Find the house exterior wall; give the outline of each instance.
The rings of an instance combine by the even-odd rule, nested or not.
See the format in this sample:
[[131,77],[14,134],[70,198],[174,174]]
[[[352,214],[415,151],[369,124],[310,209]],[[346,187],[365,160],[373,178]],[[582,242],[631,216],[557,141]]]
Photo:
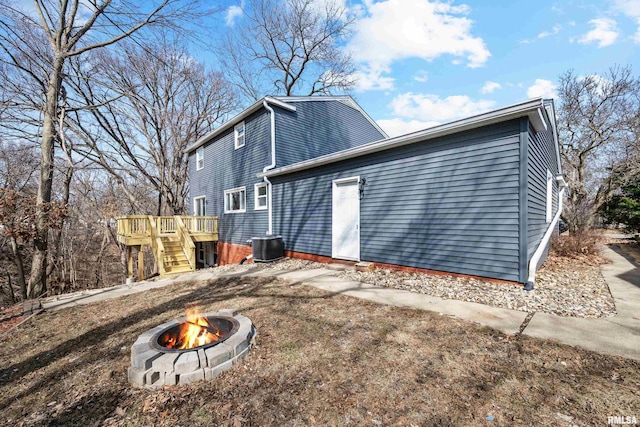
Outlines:
[[360,111],[340,101],[331,101],[286,101],[296,107],[296,112],[291,112],[280,109],[276,110],[276,160],[277,168],[371,142],[385,138]]
[[[206,196],[206,214],[218,216],[219,241],[244,245],[253,236],[264,235],[268,227],[267,210],[254,210],[254,184],[264,182],[255,175],[270,163],[269,114],[264,108],[245,119],[245,146],[237,149],[234,146],[234,127],[204,145],[204,168],[196,171],[196,150],[192,151],[189,156],[189,166],[191,209],[193,214],[193,199],[202,196]],[[224,191],[243,186],[246,190],[246,212],[224,214]]]
[[[547,190],[547,169],[552,173],[552,219],[556,214],[559,207],[558,200],[559,186],[555,179],[559,175],[558,162],[551,126],[549,122],[547,131],[536,132],[529,124],[527,143],[527,211],[527,262],[531,259],[549,226],[546,220]],[[539,262],[540,265],[546,258],[546,252]]]
[[[219,240],[218,251],[219,263],[223,264],[237,261],[252,252],[246,245],[248,240],[256,236],[264,236],[268,228],[268,210],[255,210],[255,184],[265,182],[255,176],[271,163],[270,114],[266,109],[261,109],[245,119],[245,146],[235,150],[233,127],[204,145],[204,168],[198,171],[196,165],[196,149],[189,153],[190,211],[194,213],[193,199],[206,196],[206,215],[218,215]],[[283,166],[301,160],[341,150],[383,138],[382,134],[356,109],[336,100],[291,102],[296,107],[297,112],[290,112],[273,105],[276,123],[276,142],[277,166]],[[246,194],[246,213],[224,213],[224,191],[245,186]]]
[[283,236],[286,250],[331,257],[332,253],[332,180],[357,176],[367,178],[364,194],[360,202],[360,256],[362,260],[520,282],[520,235],[519,228],[520,180],[520,119],[498,124],[368,155],[292,174],[273,177],[274,232]]

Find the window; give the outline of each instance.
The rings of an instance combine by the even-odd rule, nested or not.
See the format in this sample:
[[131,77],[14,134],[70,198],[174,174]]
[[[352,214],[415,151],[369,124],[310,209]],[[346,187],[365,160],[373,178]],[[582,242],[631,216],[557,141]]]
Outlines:
[[199,170],[203,169],[204,165],[204,147],[201,147],[196,150],[196,166],[197,170]]
[[552,218],[552,206],[553,184],[553,177],[550,171],[547,169],[546,190],[546,221],[547,223],[551,222]]
[[254,206],[255,210],[263,210],[267,209],[267,203],[268,199],[267,190],[267,183],[259,183],[255,185],[255,189]]
[[244,121],[235,126],[234,129],[234,143],[235,149],[242,148],[245,144],[245,125]]
[[202,196],[194,198],[194,215],[197,216],[202,216],[206,215],[206,200],[205,196]]
[[224,213],[242,213],[246,211],[246,192],[245,187],[241,187],[224,191]]

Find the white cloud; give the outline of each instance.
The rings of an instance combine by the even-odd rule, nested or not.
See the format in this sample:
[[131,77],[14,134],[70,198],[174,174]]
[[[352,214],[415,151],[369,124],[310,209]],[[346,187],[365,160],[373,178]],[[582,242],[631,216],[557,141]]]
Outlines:
[[388,135],[392,137],[414,132],[438,125],[440,122],[428,122],[416,120],[404,120],[400,118],[396,118],[392,119],[377,120],[378,125],[383,128]]
[[530,98],[535,98],[539,97],[548,98],[557,98],[557,92],[556,94],[557,87],[552,81],[543,79],[536,79],[533,85],[527,89],[527,96]]
[[237,6],[233,5],[234,6],[230,6],[227,10],[226,19],[226,25],[229,26],[234,26],[235,22],[235,19],[243,14],[243,10],[241,6]]
[[475,68],[484,65],[491,55],[482,38],[473,36],[471,32],[473,21],[466,16],[470,11],[466,5],[454,6],[449,2],[421,0],[385,0],[377,2],[365,0],[364,4],[366,9],[363,16],[355,23],[355,34],[348,47],[355,59],[373,70],[389,70],[393,62],[409,58],[419,58],[430,61],[447,54],[465,60],[468,67]]
[[385,68],[381,69],[367,69],[354,73],[357,80],[355,91],[360,92],[371,90],[388,90],[393,89],[395,80],[394,78],[381,75],[384,73],[389,73],[391,69]]
[[562,26],[558,24],[557,24],[555,25],[554,25],[551,31],[544,31],[538,34],[537,37],[539,39],[545,38],[553,35],[557,35],[561,30]]
[[562,30],[562,26],[559,24],[557,24],[553,26],[551,30],[547,31],[540,32],[535,38],[525,39],[521,40],[520,43],[523,44],[529,44],[534,43],[537,39],[541,39],[556,35]]
[[474,100],[465,95],[459,95],[442,98],[436,95],[430,94],[415,94],[410,92],[396,96],[391,102],[390,105],[393,115],[409,119],[419,120],[425,122],[441,122],[454,120],[458,118],[475,115],[488,110],[494,106],[495,102],[488,100]]
[[636,43],[640,44],[640,2],[637,0],[614,0],[614,7],[621,12],[627,16],[635,20],[638,26],[637,31],[633,38]]
[[502,88],[502,85],[496,82],[490,81],[486,81],[482,88],[481,87],[481,92],[482,94],[486,94],[493,93],[494,91]]
[[414,76],[414,80],[415,80],[422,83],[428,81],[428,72],[424,70],[419,70]]
[[588,21],[594,28],[578,39],[578,43],[587,44],[597,42],[599,48],[609,46],[615,42],[619,35],[616,21],[610,18],[599,18]]

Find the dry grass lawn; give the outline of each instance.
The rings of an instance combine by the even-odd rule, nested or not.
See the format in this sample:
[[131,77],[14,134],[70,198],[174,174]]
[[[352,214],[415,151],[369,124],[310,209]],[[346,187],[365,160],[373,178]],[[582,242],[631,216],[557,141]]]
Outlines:
[[[146,425],[187,426],[246,425],[606,425],[608,415],[640,416],[640,362],[602,355],[542,340],[508,336],[490,329],[429,312],[385,306],[267,278],[226,278],[205,282],[180,284],[112,301],[36,316],[5,336],[0,351],[0,425]],[[211,382],[202,382],[184,387],[168,387],[154,391],[131,388],[126,379],[131,345],[141,332],[181,315],[185,304],[198,300],[206,311],[234,307],[252,319],[258,330],[257,344],[242,363]]]

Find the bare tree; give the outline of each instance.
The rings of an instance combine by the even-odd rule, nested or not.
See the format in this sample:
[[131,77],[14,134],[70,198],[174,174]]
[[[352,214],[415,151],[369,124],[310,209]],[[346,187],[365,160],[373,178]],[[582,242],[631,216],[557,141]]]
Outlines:
[[244,14],[229,33],[221,52],[221,62],[245,97],[254,101],[267,93],[286,95],[303,95],[326,94],[336,91],[348,91],[355,85],[355,67],[350,55],[343,50],[341,45],[349,34],[354,17],[347,14],[346,8],[336,1],[308,0],[249,0],[243,10]]
[[602,76],[594,74],[581,77],[572,71],[565,72],[560,79],[559,97],[561,102],[559,110],[559,130],[565,174],[570,188],[569,200],[563,215],[567,221],[571,231],[583,230],[592,226],[595,214],[600,207],[620,185],[624,184],[630,177],[640,172],[638,129],[640,125],[640,79],[634,77],[630,67],[614,67]]
[[32,149],[18,144],[7,143],[0,140],[0,236],[4,236],[9,242],[17,276],[17,283],[20,288],[22,298],[26,299],[27,293],[23,247],[25,241],[29,239],[33,224],[33,203],[35,199],[35,174],[37,170],[37,163]]
[[[37,122],[40,152],[35,231],[33,240],[34,253],[28,287],[30,297],[41,295],[46,289],[46,262],[47,258],[49,221],[46,207],[52,200],[53,175],[56,143],[59,139],[58,125],[61,109],[66,103],[66,92],[64,84],[68,77],[68,65],[71,59],[81,57],[87,53],[113,45],[134,35],[149,26],[172,26],[176,20],[190,18],[193,4],[189,1],[165,0],[140,4],[136,2],[107,0],[93,1],[67,0],[57,2],[34,0],[33,12],[24,11],[13,3],[0,0],[0,51],[4,66],[11,68],[33,86],[32,101],[40,106],[37,117],[31,114],[31,119]],[[13,80],[12,84],[16,89],[21,90],[19,81]]]
[[[157,213],[171,215],[184,213],[188,178],[186,147],[211,131],[214,125],[238,106],[230,84],[225,81],[220,73],[207,70],[187,54],[186,50],[176,42],[163,38],[155,44],[123,44],[121,56],[102,51],[91,58],[92,67],[77,62],[73,72],[80,77],[74,80],[73,90],[82,98],[82,102],[95,108],[75,111],[71,118],[74,135],[83,141],[76,148],[102,167],[117,181],[133,203],[137,204],[136,196],[128,184],[135,180],[139,185],[144,183],[154,190],[158,196]],[[149,213],[148,204],[138,209]]]

